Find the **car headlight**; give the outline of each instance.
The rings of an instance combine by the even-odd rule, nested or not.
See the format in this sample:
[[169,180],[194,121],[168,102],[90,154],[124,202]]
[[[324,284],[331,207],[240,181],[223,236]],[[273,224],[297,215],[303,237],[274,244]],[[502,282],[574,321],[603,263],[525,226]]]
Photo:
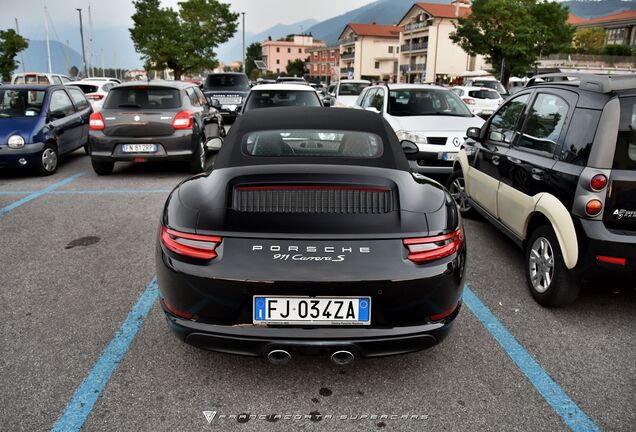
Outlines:
[[13,135],[9,137],[8,142],[8,147],[12,149],[19,149],[24,147],[25,143],[25,141],[21,136],[17,135]]
[[427,138],[424,136],[411,132],[403,130],[401,130],[396,132],[397,137],[400,141],[407,140],[417,144],[427,144]]

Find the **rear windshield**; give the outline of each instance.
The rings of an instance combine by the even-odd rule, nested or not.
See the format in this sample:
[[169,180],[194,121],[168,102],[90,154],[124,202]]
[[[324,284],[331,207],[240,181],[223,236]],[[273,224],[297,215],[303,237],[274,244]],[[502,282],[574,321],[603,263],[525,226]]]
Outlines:
[[469,93],[467,94],[471,97],[479,99],[499,99],[500,97],[499,93],[495,91],[483,90],[475,90],[467,92]]
[[45,91],[35,90],[12,90],[8,89],[4,90],[0,86],[0,118],[29,117],[35,117],[40,115],[45,95]]
[[362,90],[370,85],[369,83],[341,83],[338,92],[339,96],[358,96],[362,91]]
[[388,114],[395,116],[413,116],[440,115],[464,117],[472,117],[471,112],[456,94],[448,90],[442,89],[399,89],[390,91],[389,95]]
[[382,141],[378,135],[365,132],[333,130],[269,130],[265,131],[252,132],[244,136],[242,144],[243,153],[251,156],[282,157],[305,157],[312,156],[319,157],[360,158],[373,158],[381,156],[383,149]]
[[632,170],[636,170],[636,97],[628,97],[620,99],[621,111],[619,129],[613,164],[613,169]]
[[476,81],[472,84],[477,87],[483,87],[492,89],[500,93],[501,94],[506,94],[507,92],[503,85],[498,81]]
[[80,88],[83,92],[84,94],[93,93],[98,91],[98,86],[85,84],[69,84],[73,86]]
[[132,86],[128,87],[118,87],[111,89],[104,103],[104,109],[132,108],[143,109],[175,109],[181,107],[180,93],[178,89],[166,87]]
[[203,87],[207,90],[224,90],[245,91],[249,91],[249,82],[247,76],[240,74],[212,74],[207,76]]
[[314,91],[282,90],[261,90],[255,91],[253,89],[246,104],[245,111],[261,108],[292,106],[321,106],[320,102]]

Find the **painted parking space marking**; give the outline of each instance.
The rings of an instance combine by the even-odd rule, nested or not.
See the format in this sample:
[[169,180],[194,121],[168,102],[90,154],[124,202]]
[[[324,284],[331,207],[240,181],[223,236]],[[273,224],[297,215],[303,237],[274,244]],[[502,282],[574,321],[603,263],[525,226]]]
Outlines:
[[155,275],[140,296],[125,320],[98,360],[84,380],[75,392],[72,398],[54,425],[52,431],[57,432],[80,431],[99,397],[128,350],[139,329],[145,320],[158,295],[157,281]]
[[562,419],[573,432],[585,432],[600,431],[599,426],[595,424],[548,374],[531,355],[523,347],[512,334],[496,317],[467,285],[464,288],[463,301],[484,327],[498,343],[545,400]]
[[[172,189],[106,189],[84,190],[56,190],[48,193],[51,195],[63,195],[86,194],[117,194],[121,193],[124,194],[129,193],[133,194],[154,193],[168,193],[172,191]],[[36,191],[0,191],[0,196],[5,195],[28,195],[38,192]]]
[[57,189],[70,183],[79,177],[85,175],[85,172],[80,172],[65,179],[58,182],[54,183],[43,189],[33,192],[26,196],[11,204],[4,207],[0,208],[0,217],[5,215],[12,210],[22,205],[42,196],[50,193]]

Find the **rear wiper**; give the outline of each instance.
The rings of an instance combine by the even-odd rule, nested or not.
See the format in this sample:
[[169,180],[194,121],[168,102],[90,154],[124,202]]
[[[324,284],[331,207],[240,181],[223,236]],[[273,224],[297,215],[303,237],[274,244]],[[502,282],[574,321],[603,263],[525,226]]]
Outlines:
[[141,105],[135,104],[122,104],[118,105],[118,108],[142,108]]

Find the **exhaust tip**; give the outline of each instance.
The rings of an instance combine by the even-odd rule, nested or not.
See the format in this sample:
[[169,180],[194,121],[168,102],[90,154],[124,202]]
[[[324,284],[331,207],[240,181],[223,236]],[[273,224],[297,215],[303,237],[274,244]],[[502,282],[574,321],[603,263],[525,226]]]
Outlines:
[[269,352],[267,356],[268,361],[273,364],[277,365],[281,365],[286,364],[291,360],[291,355],[288,351],[280,349],[276,349]]
[[355,358],[354,354],[352,352],[345,350],[340,350],[334,352],[331,356],[331,360],[334,364],[339,365],[347,365],[353,362]]

